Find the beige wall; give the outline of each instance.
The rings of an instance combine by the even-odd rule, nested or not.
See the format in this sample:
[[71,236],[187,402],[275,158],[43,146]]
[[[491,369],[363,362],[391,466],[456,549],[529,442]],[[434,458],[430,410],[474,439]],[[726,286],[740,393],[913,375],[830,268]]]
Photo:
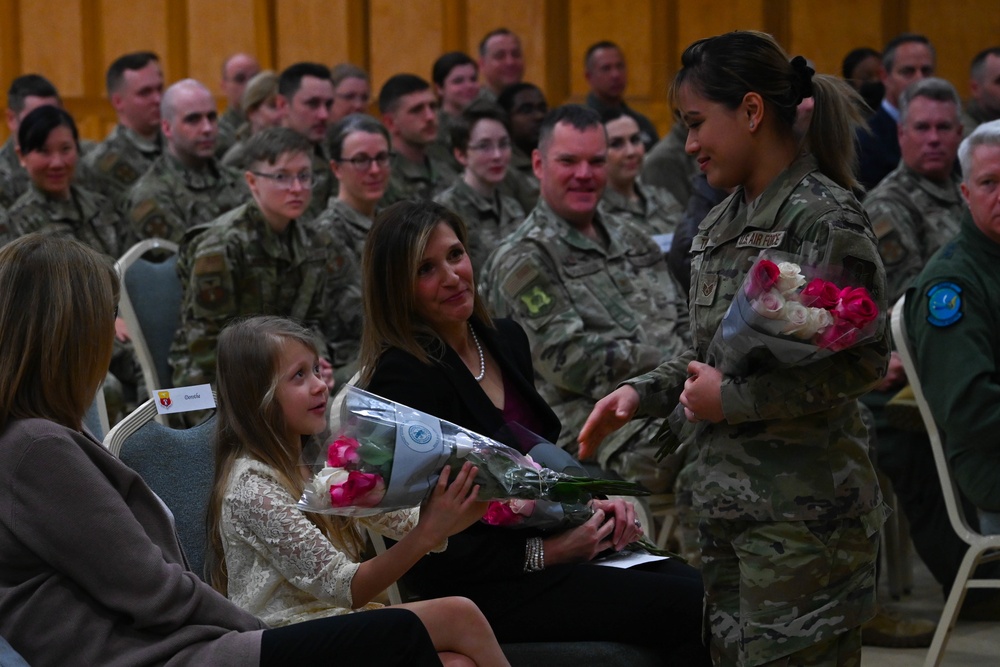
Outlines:
[[114,57],[130,50],[151,49],[162,55],[168,82],[192,75],[217,90],[223,57],[242,49],[256,54],[264,66],[280,68],[304,58],[331,64],[348,60],[371,70],[375,90],[393,73],[408,71],[429,78],[432,61],[445,50],[464,49],[473,55],[484,32],[503,25],[521,35],[528,64],[526,78],[544,88],[551,104],[582,99],[586,92],[582,61],[587,45],[605,38],[622,44],[630,68],[629,103],[650,116],[664,132],[671,122],[665,90],[685,45],[698,38],[737,28],[765,30],[774,34],[790,53],[806,55],[823,72],[839,74],[841,57],[857,45],[878,47],[903,29],[925,33],[936,43],[939,55],[939,72],[967,94],[968,63],[977,50],[1000,43],[1000,15],[993,0],[813,0],[653,0],[355,0],[0,0],[0,87],[19,74],[38,71],[54,81],[87,138],[101,139],[115,120],[104,99],[103,72]]

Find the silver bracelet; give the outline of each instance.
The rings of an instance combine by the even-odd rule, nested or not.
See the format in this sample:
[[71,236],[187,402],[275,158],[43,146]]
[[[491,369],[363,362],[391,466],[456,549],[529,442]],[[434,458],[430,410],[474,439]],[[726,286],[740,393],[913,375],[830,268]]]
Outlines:
[[527,538],[526,544],[524,570],[525,573],[536,572],[544,570],[545,565],[544,550],[544,545],[541,537]]

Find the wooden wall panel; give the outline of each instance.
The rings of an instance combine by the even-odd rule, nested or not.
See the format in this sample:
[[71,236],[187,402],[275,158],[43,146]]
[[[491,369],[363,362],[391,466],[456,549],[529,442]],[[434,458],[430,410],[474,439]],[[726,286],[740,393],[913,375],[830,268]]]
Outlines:
[[314,61],[330,66],[350,59],[348,26],[350,26],[348,0],[282,0],[276,3],[275,25],[276,45],[276,69],[280,70],[296,62],[305,61]]
[[372,80],[373,97],[377,97],[378,91],[387,79],[396,73],[412,73],[430,81],[433,62],[442,52],[445,11],[442,0],[410,0],[404,3],[397,0],[371,0],[369,17],[372,39],[370,45],[370,72]]
[[996,0],[954,0],[948,3],[910,2],[909,31],[924,33],[936,47],[938,60],[938,75],[951,81],[964,98],[968,94],[969,66],[973,57],[984,48],[1000,45],[1000,14]]
[[815,64],[817,72],[840,76],[843,57],[854,48],[865,46],[880,50],[884,43],[882,27],[883,12],[881,4],[865,0],[839,0],[835,3],[824,0],[809,0],[790,3],[790,39],[783,45],[790,56],[802,55]]
[[[738,29],[765,30],[764,0],[705,0],[695,3],[678,0],[678,41],[681,52],[691,43],[699,39]],[[675,62],[673,69],[679,68],[679,62]]]
[[21,34],[21,65],[24,73],[31,72],[44,73],[56,86],[63,96],[83,96],[84,90],[83,44],[81,7],[79,0],[72,2],[64,0],[34,0],[21,4],[19,26]]
[[878,48],[903,29],[926,33],[939,47],[939,73],[967,94],[968,63],[978,50],[1000,42],[1000,17],[995,0],[781,0],[630,0],[627,4],[593,0],[177,0],[0,0],[0,86],[5,89],[12,77],[35,70],[53,79],[86,138],[101,139],[115,121],[104,95],[104,73],[112,59],[131,50],[154,50],[162,57],[167,83],[192,75],[218,91],[221,59],[236,51],[254,52],[264,66],[279,69],[299,60],[313,60],[329,65],[348,60],[371,71],[374,91],[392,74],[408,70],[429,79],[432,62],[444,51],[462,48],[475,58],[483,34],[502,25],[521,35],[526,61],[526,78],[543,88],[551,104],[582,100],[586,93],[582,59],[586,46],[601,39],[612,39],[623,46],[629,66],[628,103],[649,116],[665,132],[671,122],[666,86],[679,65],[679,54],[691,41],[735,29],[761,29],[774,33],[790,53],[808,56],[821,72],[838,73],[841,59],[850,49],[863,44]]
[[[187,75],[186,71],[174,71],[175,67],[172,63],[171,54],[187,51],[186,41],[178,43],[177,36],[169,34],[168,9],[169,0],[131,0],[124,2],[117,0],[100,0],[96,7],[99,12],[97,19],[99,23],[98,65],[102,82],[107,68],[114,59],[123,54],[134,51],[149,50],[158,53],[163,63],[166,81],[173,81]],[[29,4],[35,0],[25,0],[24,4]]]
[[186,48],[189,65],[186,76],[199,80],[211,90],[219,94],[222,64],[230,55],[240,52],[250,53],[261,61],[266,54],[258,53],[256,14],[248,9],[245,0],[213,0],[209,3],[198,0],[186,0],[188,44]]

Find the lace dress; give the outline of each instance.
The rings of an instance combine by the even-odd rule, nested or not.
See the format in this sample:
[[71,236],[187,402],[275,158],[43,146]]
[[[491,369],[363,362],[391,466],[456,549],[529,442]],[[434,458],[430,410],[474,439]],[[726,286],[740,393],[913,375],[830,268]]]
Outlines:
[[[228,594],[233,602],[273,626],[280,626],[311,619],[354,612],[351,592],[351,582],[359,566],[348,554],[328,539],[295,505],[297,501],[282,486],[271,468],[264,463],[246,458],[236,460],[224,497],[222,509],[222,538],[228,573]],[[417,524],[419,509],[394,511],[358,520],[388,538],[399,540]],[[356,611],[383,607],[378,603],[367,603]]]

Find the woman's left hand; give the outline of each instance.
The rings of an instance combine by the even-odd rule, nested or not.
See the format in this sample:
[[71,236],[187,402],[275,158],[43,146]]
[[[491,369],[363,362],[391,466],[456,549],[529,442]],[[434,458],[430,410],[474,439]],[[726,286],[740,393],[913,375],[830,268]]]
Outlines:
[[619,551],[624,547],[642,537],[643,531],[636,518],[634,505],[620,498],[612,499],[595,499],[591,501],[591,508],[603,510],[606,516],[615,518],[614,529],[609,538],[615,550]]
[[695,361],[691,361],[687,368],[689,376],[685,383],[684,389],[680,397],[680,403],[684,406],[686,419],[691,422],[706,421],[717,424],[725,419],[722,407],[721,392],[722,374],[716,369],[710,365]]

